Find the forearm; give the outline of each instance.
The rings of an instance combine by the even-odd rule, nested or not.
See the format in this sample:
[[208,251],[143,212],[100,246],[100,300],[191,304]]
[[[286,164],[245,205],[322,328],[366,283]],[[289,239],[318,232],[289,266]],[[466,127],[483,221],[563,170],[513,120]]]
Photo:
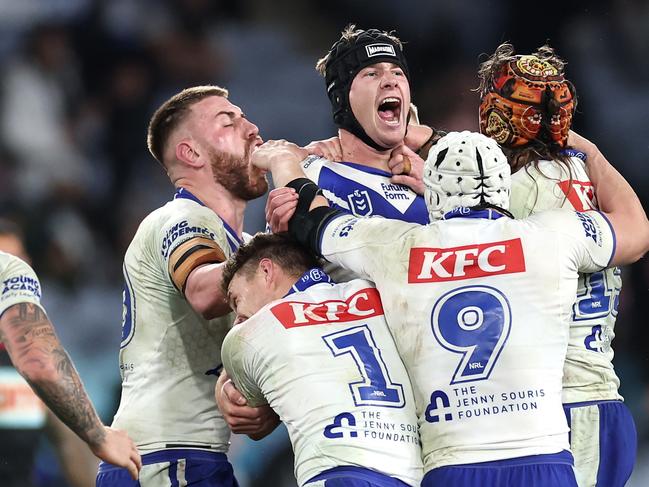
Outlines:
[[21,303],[9,308],[1,318],[2,341],[4,342],[13,364],[51,411],[81,438],[91,446],[100,444],[104,439],[104,428],[67,353],[60,343],[52,325],[42,310],[34,304]]
[[220,286],[222,275],[223,263],[219,264],[207,264],[194,269],[188,277],[185,292],[185,297],[194,310],[200,314],[206,319],[212,319],[226,314],[231,311]]

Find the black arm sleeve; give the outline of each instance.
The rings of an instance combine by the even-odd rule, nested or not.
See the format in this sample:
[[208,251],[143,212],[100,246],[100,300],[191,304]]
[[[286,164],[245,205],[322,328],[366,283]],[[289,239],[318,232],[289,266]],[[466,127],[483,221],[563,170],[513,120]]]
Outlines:
[[344,214],[342,211],[328,207],[319,207],[309,212],[310,206],[314,198],[322,193],[319,187],[307,178],[299,178],[289,182],[286,186],[291,187],[297,191],[299,198],[295,213],[288,223],[288,231],[292,238],[313,252],[316,256],[321,257],[319,245],[321,232],[323,231],[329,221],[339,215]]

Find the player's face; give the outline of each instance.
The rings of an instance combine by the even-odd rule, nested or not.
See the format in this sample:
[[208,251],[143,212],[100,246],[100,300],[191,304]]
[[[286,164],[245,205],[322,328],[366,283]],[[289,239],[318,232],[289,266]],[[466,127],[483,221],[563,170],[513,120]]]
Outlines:
[[405,136],[407,123],[407,116],[410,104],[410,89],[408,80],[400,67],[392,63],[384,62],[372,65],[361,70],[355,77],[352,83],[349,95],[350,103],[354,115],[369,137],[381,145],[388,147],[395,147],[403,142]]
[[239,108],[231,103],[225,97],[215,96],[203,99],[191,108],[194,116],[192,128],[201,144],[201,148],[208,159],[213,171],[215,181],[236,196],[245,200],[250,200],[265,194],[268,188],[265,172],[251,164],[251,154],[262,142],[257,126],[248,120]]
[[236,315],[235,324],[247,319],[253,315],[269,302],[276,298],[272,296],[267,280],[265,278],[264,273],[258,269],[251,277],[242,272],[238,272],[231,281],[229,287],[228,298],[230,306]]

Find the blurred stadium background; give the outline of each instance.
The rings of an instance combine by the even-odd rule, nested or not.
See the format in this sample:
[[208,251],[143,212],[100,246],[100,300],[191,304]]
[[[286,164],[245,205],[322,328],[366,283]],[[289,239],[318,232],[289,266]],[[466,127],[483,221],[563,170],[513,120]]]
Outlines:
[[[444,130],[477,129],[476,67],[501,41],[511,41],[519,53],[528,53],[548,40],[568,62],[567,71],[580,96],[575,128],[596,143],[635,188],[647,209],[649,202],[649,2],[642,0],[571,2],[548,1],[524,6],[513,0],[371,0],[277,0],[270,2],[259,0],[0,0],[0,216],[12,218],[24,228],[35,268],[43,280],[44,303],[104,420],[110,422],[119,399],[118,353],[121,317],[121,258],[141,218],[171,197],[172,189],[159,165],[146,152],[145,129],[152,111],[170,95],[189,85],[214,83],[228,87],[232,98],[259,127],[264,139],[285,138],[301,144],[335,134],[323,81],[312,68],[348,22],[395,31],[406,44],[412,79],[413,100],[418,104],[422,121]],[[649,258],[623,271],[624,283],[614,345],[623,394],[634,414],[641,446],[631,486],[649,485]],[[284,430],[257,444],[234,436],[230,455],[242,487],[294,485],[291,451]],[[47,444],[42,446],[38,468],[42,485],[64,487]],[[253,232],[263,229],[263,198],[249,206],[245,230]]]

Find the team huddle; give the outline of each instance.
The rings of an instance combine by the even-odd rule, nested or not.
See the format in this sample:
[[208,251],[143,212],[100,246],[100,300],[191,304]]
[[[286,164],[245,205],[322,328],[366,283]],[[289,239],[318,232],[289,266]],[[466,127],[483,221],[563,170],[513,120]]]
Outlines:
[[[295,456],[295,475],[299,486],[322,487],[623,486],[631,475],[636,453],[636,426],[619,393],[611,346],[621,284],[619,266],[635,262],[649,250],[649,221],[634,191],[592,143],[570,130],[577,99],[575,87],[564,77],[564,63],[547,45],[530,55],[519,55],[506,43],[480,66],[480,132],[444,133],[421,124],[410,98],[410,75],[400,40],[387,32],[349,27],[316,66],[325,79],[338,136],[301,147],[286,141],[262,141],[258,129],[229,98],[226,90],[212,85],[189,88],[165,101],[151,118],[147,146],[177,189],[172,200],[143,219],[124,257],[124,304],[120,363],[123,395],[112,426],[129,434],[101,426],[82,388],[78,392],[92,420],[90,426],[66,411],[66,404],[47,400],[54,387],[39,389],[41,397],[102,458],[96,486],[238,486],[227,455],[231,431],[262,439],[281,422],[286,425]],[[40,309],[38,280],[26,263],[0,252],[0,267],[4,288],[0,302],[0,336],[18,370],[18,345],[10,345],[17,305]],[[275,183],[265,207],[269,231],[250,237],[242,232],[245,203],[268,192],[267,172]]]

